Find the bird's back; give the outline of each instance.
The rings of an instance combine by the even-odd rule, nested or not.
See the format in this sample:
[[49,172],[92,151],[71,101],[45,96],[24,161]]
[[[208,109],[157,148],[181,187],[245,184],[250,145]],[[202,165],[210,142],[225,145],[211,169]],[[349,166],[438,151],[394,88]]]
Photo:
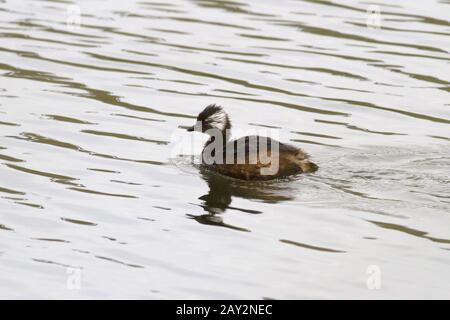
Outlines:
[[[216,160],[215,162],[207,166],[211,169],[225,175],[240,179],[251,180],[264,180],[287,176],[302,173],[315,172],[318,167],[313,163],[309,161],[306,153],[302,150],[288,144],[282,143],[274,139],[268,137],[258,136],[246,136],[226,143],[223,148],[218,148],[212,153]],[[202,157],[207,156],[202,153]]]

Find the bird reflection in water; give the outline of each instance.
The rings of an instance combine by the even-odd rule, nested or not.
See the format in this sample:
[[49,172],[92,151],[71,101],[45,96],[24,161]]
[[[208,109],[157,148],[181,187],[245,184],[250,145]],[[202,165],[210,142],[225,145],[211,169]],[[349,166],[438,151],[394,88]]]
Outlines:
[[261,211],[250,209],[234,207],[230,205],[233,197],[237,197],[269,203],[279,203],[277,202],[292,200],[294,197],[289,194],[290,189],[281,181],[244,181],[227,177],[208,170],[204,168],[200,168],[201,177],[205,180],[208,185],[209,189],[208,193],[198,198],[203,201],[200,205],[207,213],[200,215],[194,215],[188,214],[188,217],[195,220],[201,224],[219,226],[241,231],[250,232],[250,230],[225,223],[221,214],[228,210],[234,210],[252,214],[261,214]]

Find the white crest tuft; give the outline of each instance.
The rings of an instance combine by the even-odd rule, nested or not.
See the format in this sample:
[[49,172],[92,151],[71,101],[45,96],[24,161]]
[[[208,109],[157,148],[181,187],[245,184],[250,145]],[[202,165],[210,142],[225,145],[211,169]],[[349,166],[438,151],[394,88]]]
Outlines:
[[227,116],[225,112],[222,110],[220,110],[216,112],[208,117],[207,120],[210,126],[218,129],[222,131],[223,130],[225,129],[226,124],[227,120]]

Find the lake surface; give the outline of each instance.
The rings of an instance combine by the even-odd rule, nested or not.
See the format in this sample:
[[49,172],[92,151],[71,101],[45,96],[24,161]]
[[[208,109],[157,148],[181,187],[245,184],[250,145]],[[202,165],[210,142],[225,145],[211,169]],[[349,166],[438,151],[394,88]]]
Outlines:
[[[13,1],[0,2],[0,298],[274,299],[351,298],[450,298],[450,4],[449,0],[411,1],[216,1]],[[201,171],[195,163],[205,137],[183,132],[207,104],[222,104],[231,119],[236,135],[247,130],[276,130],[280,140],[305,149],[320,167],[319,172],[284,180],[260,183],[236,181]],[[196,141],[187,149],[184,138]]]

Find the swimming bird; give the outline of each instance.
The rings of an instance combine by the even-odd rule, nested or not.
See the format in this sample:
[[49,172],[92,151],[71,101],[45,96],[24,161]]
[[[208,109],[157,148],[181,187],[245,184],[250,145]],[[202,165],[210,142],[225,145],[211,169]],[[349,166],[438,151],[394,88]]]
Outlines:
[[307,154],[303,150],[288,144],[283,143],[271,138],[257,135],[245,136],[235,140],[230,140],[231,134],[231,123],[227,114],[221,106],[210,104],[197,117],[196,124],[186,130],[189,131],[196,131],[204,133],[210,136],[208,140],[205,144],[201,154],[202,164],[208,169],[230,177],[246,180],[266,180],[290,176],[302,173],[310,173],[317,170],[318,166],[310,161]]

